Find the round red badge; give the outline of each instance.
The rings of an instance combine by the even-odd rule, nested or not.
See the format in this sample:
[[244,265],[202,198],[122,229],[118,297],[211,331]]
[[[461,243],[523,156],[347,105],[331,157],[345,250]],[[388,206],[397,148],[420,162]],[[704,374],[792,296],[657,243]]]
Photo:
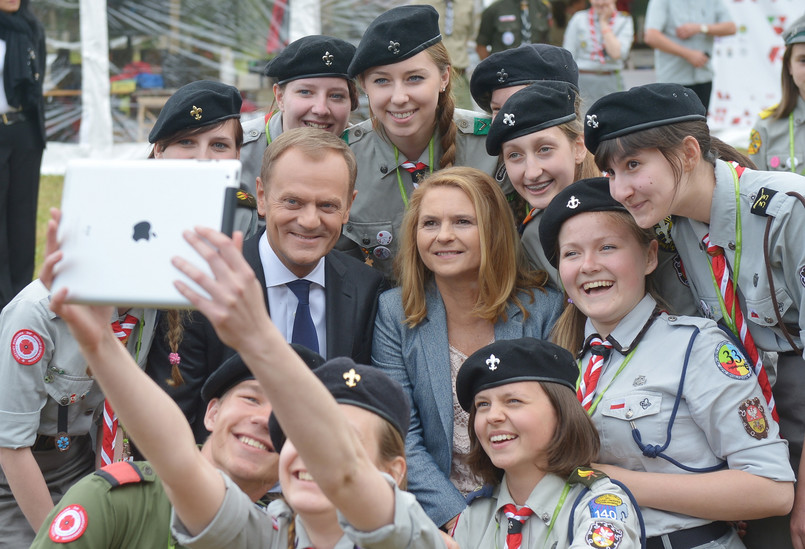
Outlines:
[[52,541],[58,543],[66,543],[71,542],[81,537],[86,530],[88,525],[88,519],[86,511],[81,505],[73,504],[62,510],[54,519],[49,528],[49,536]]
[[42,358],[45,348],[44,342],[41,336],[32,330],[23,329],[15,333],[11,341],[11,351],[14,358],[19,364],[26,365],[31,365],[36,363]]

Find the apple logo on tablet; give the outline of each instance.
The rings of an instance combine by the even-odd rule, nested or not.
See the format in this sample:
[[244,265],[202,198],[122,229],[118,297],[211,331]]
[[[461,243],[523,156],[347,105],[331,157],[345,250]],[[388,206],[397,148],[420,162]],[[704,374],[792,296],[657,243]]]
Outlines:
[[151,226],[150,222],[146,221],[142,221],[134,225],[133,232],[133,240],[136,242],[140,240],[144,240],[149,241],[151,236],[156,236],[156,234],[151,232]]

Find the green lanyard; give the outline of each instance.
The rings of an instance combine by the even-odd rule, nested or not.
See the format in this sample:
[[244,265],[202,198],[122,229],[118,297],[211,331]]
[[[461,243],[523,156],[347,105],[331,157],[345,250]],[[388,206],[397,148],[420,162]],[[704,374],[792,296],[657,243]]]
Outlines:
[[742,232],[741,219],[739,178],[737,172],[731,163],[727,163],[732,173],[734,185],[734,189],[736,204],[736,219],[735,223],[736,245],[734,257],[735,266],[732,272],[733,290],[735,294],[735,298],[733,301],[731,314],[728,313],[720,288],[719,281],[716,280],[711,261],[707,261],[722,313],[723,319],[732,333],[739,337],[739,333],[734,321],[735,305],[737,301],[738,281],[740,267],[742,248]]
[[[611,385],[620,374],[632,358],[638,346],[635,346],[627,355],[613,377],[604,389],[604,390],[599,393],[593,401],[590,407],[587,411],[588,416],[592,416],[600,401]],[[576,383],[576,390],[577,392],[580,384],[581,377],[583,374],[581,361],[580,358],[577,362],[579,369],[580,375]]]
[[[407,210],[408,207],[408,197],[403,184],[399,169],[399,151],[395,144],[394,148],[396,168],[396,174],[400,195]],[[428,144],[429,158],[429,166],[428,164],[429,173],[433,173],[434,154],[433,147],[434,140],[432,136]]]
[[[553,512],[548,528],[545,539],[543,543],[543,548],[547,543],[550,535],[555,524],[555,522],[564,504],[571,487],[568,481],[566,482],[558,502]],[[496,521],[495,545],[495,549],[498,549],[497,541],[499,537],[500,521]]]
[[789,155],[790,171],[793,173],[797,173],[795,164],[796,160],[795,157],[794,134],[794,117],[792,112],[789,116]]

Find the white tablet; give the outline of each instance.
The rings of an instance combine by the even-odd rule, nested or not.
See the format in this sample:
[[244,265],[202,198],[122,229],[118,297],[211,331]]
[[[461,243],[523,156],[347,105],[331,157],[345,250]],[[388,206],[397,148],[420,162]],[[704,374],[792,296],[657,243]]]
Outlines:
[[206,261],[183,239],[182,233],[197,226],[209,226],[231,235],[241,165],[239,160],[151,160],[126,161],[110,160],[76,160],[68,164],[63,188],[62,217],[58,233],[63,257],[56,270],[53,291],[67,286],[69,302],[155,308],[188,308],[192,305],[174,288],[173,281],[182,279],[202,294],[207,294],[171,264],[171,258],[178,255],[210,274]]

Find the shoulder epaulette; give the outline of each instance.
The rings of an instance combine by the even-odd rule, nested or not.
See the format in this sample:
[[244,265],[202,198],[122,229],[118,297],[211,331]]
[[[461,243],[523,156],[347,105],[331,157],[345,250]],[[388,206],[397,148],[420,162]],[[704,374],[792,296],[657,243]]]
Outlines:
[[154,474],[150,465],[143,463],[120,461],[104,467],[94,472],[94,474],[104,479],[114,488],[125,485],[138,483],[153,479]]
[[772,115],[776,110],[780,104],[776,104],[774,105],[762,110],[759,114],[760,119],[766,119]]
[[591,468],[579,467],[570,476],[567,483],[574,484],[581,484],[589,488],[596,482],[603,479],[608,479],[608,476],[602,472]]
[[246,191],[242,190],[238,190],[236,194],[237,198],[237,207],[252,209],[257,209],[257,203],[255,197],[250,193]]
[[373,131],[372,120],[370,119],[348,127],[342,135],[342,139],[349,145],[358,141],[368,133]]
[[469,493],[465,497],[465,503],[469,506],[474,500],[484,498],[489,498],[493,497],[494,486],[490,484],[486,484],[479,487],[475,490]]
[[465,134],[483,135],[484,136],[488,134],[491,123],[491,117],[488,115],[464,109],[455,109],[453,119],[459,131]]

